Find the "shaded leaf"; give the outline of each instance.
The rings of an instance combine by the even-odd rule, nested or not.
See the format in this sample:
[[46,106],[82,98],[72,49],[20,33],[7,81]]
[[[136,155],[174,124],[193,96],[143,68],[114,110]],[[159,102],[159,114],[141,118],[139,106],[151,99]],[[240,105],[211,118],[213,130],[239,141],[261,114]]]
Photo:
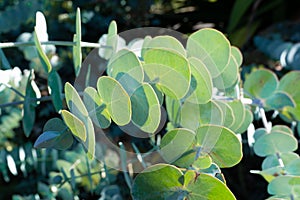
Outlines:
[[62,93],[61,95],[62,89],[62,84],[61,79],[58,73],[54,70],[52,70],[48,75],[48,85],[50,89],[50,92],[49,92],[51,96],[53,104],[57,112],[62,109]]
[[260,69],[253,72],[247,77],[245,83],[244,82],[244,87],[246,94],[249,94],[256,98],[262,99],[270,97],[275,91],[277,89],[279,81],[278,80],[276,75],[272,71],[264,69]]
[[[37,105],[36,99],[37,97],[36,91],[34,89],[36,86],[33,80],[33,72],[31,72],[28,78],[28,80],[27,82],[24,102],[23,113],[22,123],[24,132],[27,138],[28,137],[29,137],[34,125],[36,113],[35,115],[35,108]],[[39,89],[37,88],[36,88],[37,90]]]
[[287,106],[291,107],[295,107],[296,106],[294,101],[288,93],[280,91],[281,92],[276,92],[271,95],[273,96],[268,97],[265,102],[265,106],[272,109],[278,110],[282,109]]
[[292,135],[279,131],[271,131],[271,133],[263,135],[258,138],[254,144],[254,152],[259,156],[264,156],[271,155],[277,153],[284,153],[296,150],[298,146],[298,143],[296,139]]

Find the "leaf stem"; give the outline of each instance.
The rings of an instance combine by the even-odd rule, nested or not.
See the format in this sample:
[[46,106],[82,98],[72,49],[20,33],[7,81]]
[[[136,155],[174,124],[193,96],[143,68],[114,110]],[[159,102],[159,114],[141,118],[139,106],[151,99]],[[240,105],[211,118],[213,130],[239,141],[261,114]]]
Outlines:
[[[12,42],[0,43],[0,48],[5,48],[18,47],[35,46],[35,44],[32,40],[32,42]],[[76,42],[62,41],[44,41],[46,42],[41,42],[42,45],[49,45],[66,46],[75,46],[76,44]],[[79,44],[81,44],[81,47],[101,48],[111,48],[110,46],[100,45],[99,43],[83,42],[83,41]]]
[[[5,107],[14,106],[22,104],[24,104],[24,101],[17,101],[8,103],[0,104],[0,109]],[[52,99],[52,97],[50,96],[42,96],[44,97],[36,98],[31,98],[31,101],[51,101]]]
[[18,95],[23,98],[25,98],[25,96],[17,90],[10,85],[5,83],[0,83],[0,85],[3,85],[14,92]]

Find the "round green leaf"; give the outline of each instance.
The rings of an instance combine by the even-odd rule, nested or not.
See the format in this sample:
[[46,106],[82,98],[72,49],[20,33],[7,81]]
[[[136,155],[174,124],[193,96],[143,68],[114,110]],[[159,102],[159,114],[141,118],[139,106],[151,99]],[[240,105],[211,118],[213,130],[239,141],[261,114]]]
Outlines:
[[100,97],[106,105],[107,107],[108,112],[110,115],[112,119],[116,124],[121,126],[129,123],[131,119],[131,105],[130,98],[124,89],[120,84],[119,82],[114,79],[110,77],[104,76],[103,76],[98,79],[97,83],[97,87],[98,91]]
[[191,200],[208,199],[232,200],[236,199],[228,187],[222,182],[218,179],[212,176],[207,174],[201,173],[197,178],[195,182],[194,183],[187,186],[187,190],[190,191],[187,197],[187,199]]
[[107,66],[107,74],[112,77],[119,81],[120,81],[120,79],[125,73],[129,74],[132,78],[141,83],[144,79],[144,75],[141,63],[135,53],[127,49],[122,49],[112,56]]
[[[262,167],[263,170],[277,166],[280,166],[280,164],[276,155],[269,155],[263,160]],[[283,153],[279,154],[281,159],[282,159],[284,166],[286,166],[292,161],[300,157],[299,156],[299,155],[295,153],[291,152],[286,152],[288,153]]]
[[267,134],[267,130],[264,128],[259,128],[255,130],[254,137],[255,141],[259,139],[257,138],[261,138],[260,137]]
[[168,96],[169,96],[175,99],[180,99],[184,97],[187,93],[190,85],[191,73],[189,64],[186,58],[174,51],[163,49],[149,49],[145,54],[144,59],[145,63],[143,66],[145,73],[145,81],[151,83],[155,83],[158,89],[159,89]]
[[233,46],[231,46],[231,54],[234,58],[236,62],[238,67],[240,67],[242,64],[243,60],[243,56],[241,52],[237,47]]
[[229,105],[233,112],[233,114],[235,118],[234,122],[227,128],[229,128],[235,132],[241,127],[245,119],[246,111],[244,110],[246,110],[243,104],[240,100],[233,100],[235,101],[227,102],[227,105]]
[[290,162],[286,165],[285,166],[285,172],[290,175],[299,176],[300,176],[300,159],[298,158],[296,159],[295,159]]
[[[165,161],[169,163],[173,163],[181,167],[187,167],[193,163],[195,159],[195,151],[193,150],[193,146],[195,143],[195,133],[187,129],[179,128],[178,129],[174,129],[170,131],[165,134],[161,141],[160,150],[161,154]],[[185,157],[181,159],[180,160],[181,157]]]
[[190,89],[185,100],[186,101],[197,104],[203,104],[208,102],[212,97],[212,80],[211,76],[209,72],[203,63],[199,59],[192,57],[188,59],[190,64],[192,77],[191,76]]
[[73,143],[73,139],[72,135],[69,131],[65,130],[67,131],[47,131],[42,133],[37,139],[34,144],[34,147],[37,148],[53,148],[59,150],[65,150],[69,148]]
[[259,156],[264,156],[271,155],[277,153],[284,153],[296,150],[298,146],[298,142],[297,142],[296,138],[289,134],[279,131],[271,131],[271,133],[263,135],[258,138],[254,144],[254,152]]
[[199,127],[196,132],[197,147],[199,145],[201,148],[201,155],[209,155],[212,159],[212,161],[222,168],[225,167],[231,167],[239,163],[242,157],[242,147],[241,143],[237,137],[232,131],[227,128],[221,126],[213,125],[205,125]]
[[133,183],[132,188],[132,193],[133,199],[138,200],[150,200],[154,199],[158,200],[173,199],[184,199],[186,192],[182,187],[183,182],[180,182],[180,179],[183,175],[179,169],[174,166],[165,164],[156,164],[158,165],[153,165],[146,169],[142,172],[137,175]]
[[190,35],[187,42],[187,47],[186,47],[188,55],[189,56],[195,57],[201,60],[205,65],[210,72],[211,76],[214,78],[220,75],[224,70],[228,62],[229,62],[231,50],[229,41],[227,39],[222,33],[214,29],[208,28],[204,28]]
[[278,90],[281,91],[288,93],[289,95],[294,101],[296,105],[296,107],[294,108],[289,107],[284,110],[287,112],[286,116],[291,119],[296,119],[298,122],[300,119],[300,89],[299,91],[298,86],[300,83],[300,71],[293,71],[288,73],[284,76],[282,78],[280,81],[279,85]]
[[221,109],[223,113],[224,117],[224,121],[223,125],[226,127],[230,127],[234,122],[235,121],[235,117],[232,109],[231,108],[226,102],[222,101],[214,101]]
[[72,133],[82,141],[86,141],[86,132],[84,124],[82,121],[70,112],[66,110],[62,110],[61,113],[63,117],[63,119],[66,124],[70,129]]
[[235,86],[239,77],[238,65],[236,61],[232,55],[231,55],[228,63],[221,74],[213,79],[213,82],[214,86],[220,90],[225,90],[231,88]]
[[81,120],[84,120],[88,115],[87,109],[86,108],[79,95],[75,89],[71,84],[67,82],[65,85],[65,96],[67,105],[71,112],[72,113]]
[[300,185],[300,177],[298,176],[280,176],[278,177],[277,177],[270,182],[268,186],[268,193],[270,193],[272,195],[282,195],[288,197],[292,196],[293,194],[294,198],[298,198],[300,197],[300,193],[299,189]]
[[57,118],[51,118],[53,119],[48,120],[44,126],[43,128],[43,132],[38,138],[35,142],[34,147],[37,148],[54,148],[60,150],[65,150],[69,148],[73,143],[73,137],[67,126],[65,125],[61,119]]
[[252,112],[248,109],[245,109],[245,115],[244,119],[242,123],[235,132],[238,133],[243,133],[247,130],[249,126],[252,122],[253,120],[253,116]]
[[247,77],[245,82],[244,85],[244,91],[256,98],[262,99],[270,97],[278,87],[278,80],[276,75],[272,71],[264,69],[260,69],[253,72]]
[[151,86],[147,83],[142,83],[140,87],[136,89],[130,97],[131,104],[132,110],[132,122],[136,125],[143,131],[150,133],[154,133],[157,129],[160,123],[161,117],[161,115],[160,104],[155,92]]
[[272,127],[272,131],[278,131],[283,132],[287,134],[293,135],[293,132],[288,126],[284,125],[276,125]]
[[83,100],[89,115],[89,116],[95,124],[102,128],[108,128],[111,122],[110,116],[107,109],[105,105],[100,98],[99,94],[98,93],[95,89],[91,87],[87,87],[84,91],[83,96]]
[[159,36],[155,37],[147,42],[143,47],[145,53],[148,49],[152,49],[154,48],[171,50],[175,51],[185,57],[186,57],[186,53],[185,49],[181,43],[175,38],[171,36],[166,35],[162,36]]
[[294,101],[291,96],[288,93],[280,91],[274,93],[269,97],[265,100],[264,105],[265,103],[265,107],[277,110],[279,110],[287,106],[291,107],[295,107],[296,106]]
[[200,125],[211,124],[222,125],[224,121],[224,116],[220,107],[213,101],[209,101],[208,103],[204,104],[194,104],[187,102],[184,103],[181,109],[181,113],[180,116],[181,118],[180,123],[182,127],[188,128],[192,130],[196,130]]

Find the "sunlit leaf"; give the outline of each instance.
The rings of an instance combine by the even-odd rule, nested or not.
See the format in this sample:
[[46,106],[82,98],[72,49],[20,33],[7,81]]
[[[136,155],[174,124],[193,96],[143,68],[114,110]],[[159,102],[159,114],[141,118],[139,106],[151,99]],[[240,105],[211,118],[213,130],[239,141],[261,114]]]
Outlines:
[[192,103],[201,104],[207,103],[212,97],[212,80],[211,76],[209,72],[203,63],[199,59],[192,57],[188,59],[190,65],[192,78],[191,76],[190,87],[190,89],[185,100]]
[[181,171],[174,166],[165,164],[158,164],[150,167],[146,169],[141,173],[137,175],[134,181],[132,191],[132,195],[134,199],[155,199],[159,200],[170,199],[187,199],[196,200],[200,198],[203,199],[219,199],[230,200],[235,199],[234,195],[230,191],[227,186],[216,178],[206,174],[202,173],[198,176],[192,182],[193,175],[191,173],[187,173],[187,175],[183,175]]
[[229,41],[227,39],[222,33],[214,29],[208,28],[204,28],[190,35],[187,42],[187,50],[188,56],[192,56],[197,58],[201,60],[205,65],[209,71],[212,77],[215,78],[221,74],[224,71],[227,64],[229,62],[231,50]]
[[143,83],[140,87],[135,90],[134,92],[130,97],[131,104],[132,110],[132,122],[139,127],[143,131],[150,133],[154,133],[157,129],[160,123],[161,119],[161,115],[160,104],[157,97],[155,92],[151,86],[147,83]]
[[84,124],[82,121],[73,114],[66,110],[62,110],[61,113],[63,117],[64,121],[66,124],[70,129],[74,135],[74,136],[78,137],[82,142],[86,141],[87,135]]
[[207,154],[211,157],[213,162],[217,164],[220,168],[227,167],[231,167],[239,163],[242,157],[242,147],[241,143],[237,137],[234,132],[224,127],[215,125],[205,125],[199,127],[196,132],[197,147],[198,145],[201,147],[200,152],[202,156]]
[[205,104],[194,104],[187,102],[184,103],[181,109],[180,119],[180,123],[183,127],[188,128],[192,130],[196,130],[200,125],[211,124],[222,125],[224,121],[224,116],[222,110],[214,101],[211,101]]
[[163,49],[151,49],[146,52],[144,57],[145,63],[143,66],[145,73],[145,81],[151,83],[155,83],[158,89],[159,89],[168,96],[173,97],[171,98],[179,99],[184,97],[188,91],[190,83],[191,75],[190,67],[188,62],[186,58],[176,52]]
[[185,57],[186,56],[186,52],[182,44],[175,38],[171,36],[165,35],[163,36],[158,36],[153,38],[147,42],[143,45],[143,51],[145,52],[149,49],[155,48],[164,49],[175,51]]
[[67,105],[71,112],[72,113],[81,120],[84,120],[88,115],[88,114],[87,110],[81,98],[74,87],[69,83],[67,82],[65,85],[65,96]]
[[42,46],[37,35],[38,30],[35,29],[34,34],[33,32],[34,38],[34,42],[37,49],[38,55],[42,64],[43,68],[44,68],[45,72],[49,73],[52,69],[51,63],[50,62],[48,58],[43,50]]
[[235,86],[239,77],[238,64],[233,55],[231,55],[228,63],[225,67],[221,74],[213,79],[213,82],[214,86],[220,90],[225,90],[227,89]]
[[234,131],[238,130],[242,125],[245,119],[245,108],[243,104],[240,100],[233,100],[235,101],[227,102],[228,106],[229,105],[233,112],[235,119],[233,123],[229,128]]
[[110,77],[104,76],[103,76],[98,79],[97,86],[98,92],[100,97],[106,105],[109,113],[112,119],[116,124],[121,126],[129,123],[131,119],[131,105],[130,98],[122,86],[114,79]]
[[81,19],[80,10],[81,9],[77,8],[76,17],[76,34],[74,35],[73,42],[75,42],[75,46],[73,46],[73,60],[75,72],[76,76],[78,76],[80,71],[82,59],[81,46]]
[[123,49],[119,51],[114,55],[113,55],[109,62],[107,66],[107,74],[117,80],[121,79],[122,76],[126,73],[133,77],[136,81],[141,82],[144,80],[144,75],[141,63],[135,54],[131,51],[127,49]]
[[87,87],[84,91],[83,96],[83,101],[85,105],[88,112],[88,114],[94,123],[102,128],[106,128],[110,126],[111,120],[110,116],[106,107],[102,100],[101,100],[97,90],[91,87]]
[[166,162],[175,164],[178,166],[183,167],[187,167],[191,165],[194,161],[195,159],[195,152],[193,149],[193,145],[195,145],[195,136],[196,136],[194,132],[187,129],[179,128],[178,129],[174,129],[170,131],[165,134],[161,141],[160,150],[160,152],[162,156]]

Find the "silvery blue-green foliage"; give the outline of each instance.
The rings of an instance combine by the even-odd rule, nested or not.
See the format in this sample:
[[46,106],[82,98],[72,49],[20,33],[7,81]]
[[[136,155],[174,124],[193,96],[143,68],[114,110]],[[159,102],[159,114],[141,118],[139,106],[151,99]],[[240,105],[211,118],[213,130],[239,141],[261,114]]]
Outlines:
[[[246,131],[253,120],[252,110],[258,107],[265,129],[257,129],[254,135],[254,152],[260,156],[267,156],[260,173],[270,182],[268,190],[271,195],[284,198],[291,197],[295,198],[299,196],[297,189],[298,182],[298,155],[292,152],[299,147],[291,129],[285,126],[274,126],[266,119],[264,110],[274,110],[290,124],[300,120],[299,108],[300,102],[300,93],[297,87],[299,80],[299,72],[295,71],[288,73],[280,80],[270,70],[256,70],[248,76],[244,84],[245,97],[241,91],[241,80],[239,72],[243,60],[241,52],[229,42],[225,35],[215,29],[205,28],[191,34],[188,38],[185,46],[174,37],[167,35],[152,37],[148,36],[128,43],[118,35],[116,22],[111,22],[108,33],[100,38],[98,45],[107,47],[98,51],[99,55],[107,60],[106,75],[98,77],[95,88],[87,85],[80,93],[70,82],[64,85],[65,108],[62,103],[62,84],[59,75],[47,56],[44,42],[48,40],[45,18],[41,12],[37,12],[35,29],[32,35],[35,48],[31,50],[38,57],[45,75],[54,107],[61,114],[61,118],[50,119],[44,126],[43,131],[34,144],[35,148],[52,148],[60,150],[67,150],[73,146],[75,140],[83,145],[87,156],[77,155],[75,150],[69,151],[64,159],[56,161],[58,172],[49,176],[55,187],[49,189],[44,183],[39,183],[38,188],[44,194],[43,198],[53,198],[57,191],[56,185],[59,184],[59,188],[71,190],[75,196],[78,184],[92,191],[94,187],[101,187],[102,195],[109,195],[110,191],[119,192],[116,188],[103,188],[100,183],[100,173],[94,176],[92,168],[104,169],[105,178],[109,175],[105,166],[91,166],[97,153],[96,130],[108,128],[113,123],[129,134],[133,131],[153,137],[155,133],[159,133],[167,122],[166,132],[159,142],[152,143],[154,149],[158,149],[159,156],[166,162],[154,165],[146,164],[138,148],[132,144],[139,161],[146,169],[137,175],[132,182],[127,172],[127,163],[124,145],[120,142],[120,159],[126,182],[131,190],[133,199],[196,199],[200,196],[207,199],[235,199],[221,172],[221,168],[231,167],[239,163],[242,157],[242,144],[239,136]],[[35,109],[40,100],[39,91],[34,80],[33,69],[28,76],[23,96],[23,128],[26,136],[30,136],[35,120]],[[77,9],[75,31],[73,39],[73,57],[75,76],[79,75],[82,59],[81,50],[84,43],[81,39],[81,21],[80,10]],[[277,186],[281,183],[288,183],[285,191]],[[167,115],[167,121],[161,120]]]
[[23,24],[27,23],[29,19],[33,17],[38,10],[41,9],[42,5],[40,1],[37,1],[25,0],[19,2],[12,6],[8,6],[4,11],[0,12],[0,33],[4,33],[15,30],[21,26]]
[[300,54],[300,47],[299,40],[294,41],[290,40],[283,39],[281,35],[279,34],[269,34],[271,35],[263,36],[256,36],[254,39],[254,43],[257,48],[272,59],[280,61],[281,66],[290,70],[299,70],[300,62],[299,56]]
[[[30,182],[30,177],[32,174],[36,174],[38,180],[36,194],[32,195],[36,199],[72,199],[79,194],[79,188],[83,188],[87,191],[92,191],[98,195],[103,195],[103,198],[107,198],[112,195],[109,190],[113,190],[115,196],[120,195],[118,186],[112,185],[111,186],[107,185],[109,181],[115,181],[115,172],[106,172],[108,177],[105,178],[101,176],[101,171],[105,172],[103,164],[96,160],[89,160],[85,155],[85,153],[82,147],[78,145],[71,151],[66,151],[61,153],[54,149],[49,150],[43,149],[37,149],[33,148],[31,143],[26,143],[9,151],[2,149],[0,151],[0,176],[6,183],[8,188],[16,176],[22,177],[22,181],[12,186],[16,187],[25,183],[29,187],[34,187],[35,182]],[[4,197],[2,196],[3,188],[1,188],[0,198]],[[15,188],[12,188],[12,192],[16,193]],[[19,195],[13,195],[15,199]]]
[[[19,127],[22,119],[22,106],[14,107],[7,107],[3,105],[22,100],[24,98],[26,91],[26,86],[28,82],[28,77],[30,76],[30,72],[27,70],[21,71],[17,66],[12,69],[0,70],[0,101],[2,105],[0,109],[1,116],[0,117],[0,147],[7,147],[11,145],[13,141],[8,141],[15,137],[15,133],[13,129]],[[35,83],[32,84],[36,87]]]
[[262,175],[269,183],[268,188],[268,192],[273,196],[269,199],[274,199],[278,198],[283,199],[296,199],[300,197],[300,193],[297,189],[299,186],[300,173],[299,166],[299,155],[294,152],[298,149],[298,141],[292,129],[283,125],[278,125],[272,126],[272,122],[268,122],[264,112],[264,108],[268,110],[274,110],[280,113],[279,116],[293,127],[293,124],[299,123],[299,111],[300,107],[299,100],[299,89],[294,87],[299,84],[299,71],[292,71],[288,73],[279,80],[274,72],[264,69],[262,70],[256,70],[248,75],[244,84],[245,93],[253,100],[257,106],[259,114],[262,119],[265,128],[260,128],[255,131],[253,136],[254,140],[253,150],[257,155],[265,158],[262,164],[262,170],[260,171],[253,170],[252,172]]

